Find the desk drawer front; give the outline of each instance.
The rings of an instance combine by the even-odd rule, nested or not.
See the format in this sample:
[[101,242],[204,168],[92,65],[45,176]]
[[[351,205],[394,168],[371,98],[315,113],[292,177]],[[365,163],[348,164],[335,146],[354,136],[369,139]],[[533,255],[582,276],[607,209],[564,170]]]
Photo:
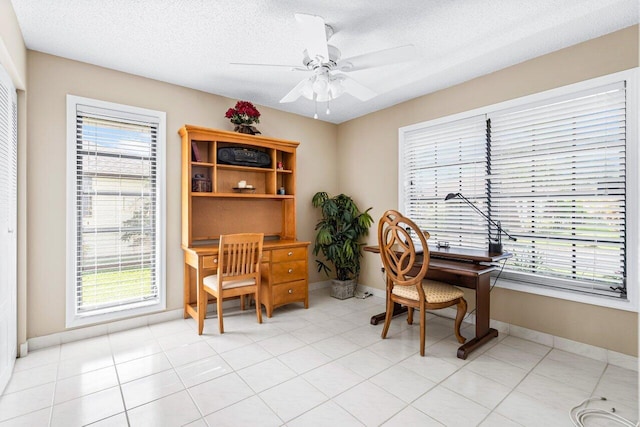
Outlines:
[[306,279],[307,275],[306,266],[306,261],[293,261],[289,262],[272,263],[272,278],[274,283],[286,282],[303,279]]
[[305,260],[307,256],[307,252],[306,247],[298,247],[300,248],[277,249],[272,251],[272,262],[279,262],[297,260]]
[[276,306],[290,302],[303,300],[306,299],[307,291],[306,279],[293,282],[280,284],[273,286],[273,305]]
[[211,255],[209,256],[204,256],[203,259],[203,267],[207,269],[217,269],[218,264],[218,260],[216,255]]
[[[218,260],[217,255],[210,255],[206,256],[203,256],[203,267],[207,269],[217,269],[218,264]],[[270,259],[270,251],[263,251],[262,257],[261,259],[261,263],[268,263]]]

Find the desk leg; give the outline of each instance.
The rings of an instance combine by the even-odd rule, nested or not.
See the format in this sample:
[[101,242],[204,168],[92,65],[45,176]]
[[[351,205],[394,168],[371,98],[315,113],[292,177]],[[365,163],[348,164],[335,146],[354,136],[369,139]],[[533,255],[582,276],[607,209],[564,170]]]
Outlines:
[[196,272],[196,276],[197,308],[197,312],[198,334],[202,335],[207,308],[208,298],[207,294],[203,287],[203,258],[199,256],[198,263],[198,267]]
[[476,289],[476,336],[472,339],[468,341],[457,350],[457,357],[461,359],[466,359],[471,352],[485,343],[498,336],[498,331],[490,327],[490,275],[485,274],[478,277]]
[[184,311],[183,316],[185,319],[189,317],[189,313],[187,309],[190,303],[191,296],[190,295],[190,267],[186,261],[184,262],[183,285],[183,309]]
[[[378,325],[378,323],[383,322],[384,322],[386,316],[386,312],[382,312],[371,317],[370,322],[373,325]],[[393,317],[407,312],[408,311],[407,307],[401,305],[397,303],[394,303]]]

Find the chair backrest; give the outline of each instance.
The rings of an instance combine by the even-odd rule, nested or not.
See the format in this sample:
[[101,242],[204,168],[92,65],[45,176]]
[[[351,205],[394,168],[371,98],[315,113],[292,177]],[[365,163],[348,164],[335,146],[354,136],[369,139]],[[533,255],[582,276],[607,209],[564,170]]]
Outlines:
[[218,276],[223,277],[225,281],[230,278],[237,279],[259,275],[264,235],[263,233],[241,233],[233,234],[221,235],[219,241],[218,264]]
[[[427,272],[429,262],[429,249],[426,241],[429,236],[428,232],[422,232],[414,222],[397,211],[389,210],[384,213],[379,222],[378,231],[378,242],[383,265],[392,285],[401,285],[406,286],[421,283]],[[415,266],[419,256],[416,250],[416,242],[421,245],[423,253],[423,261],[419,270]],[[418,292],[422,294],[422,287],[418,286]]]

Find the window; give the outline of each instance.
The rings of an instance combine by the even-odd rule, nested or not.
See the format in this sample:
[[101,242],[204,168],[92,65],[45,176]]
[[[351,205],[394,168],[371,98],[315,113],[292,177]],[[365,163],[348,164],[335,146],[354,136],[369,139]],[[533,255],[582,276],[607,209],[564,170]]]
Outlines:
[[77,97],[69,95],[67,99],[68,141],[68,210],[67,323],[68,327],[161,310],[165,308],[164,191],[165,113]]
[[453,245],[480,248],[487,248],[487,234],[486,225],[481,222],[476,212],[462,205],[442,202],[448,193],[460,192],[481,209],[486,210],[488,198],[485,178],[487,162],[486,137],[486,120],[483,114],[425,128],[418,128],[406,131],[403,136],[400,160],[400,169],[403,173],[401,180],[401,199],[405,200],[403,213],[414,220],[418,226],[430,232],[432,241],[446,241]]
[[[559,290],[565,298],[591,302],[597,297],[602,305],[619,306],[619,302],[636,301],[628,294],[638,292],[628,279],[637,275],[629,253],[637,253],[637,239],[628,232],[637,226],[637,198],[629,183],[637,183],[637,148],[630,141],[637,141],[637,117],[633,86],[635,72],[628,72],[489,107],[453,117],[400,129],[400,207],[423,228],[431,232],[432,242],[446,241],[455,246],[487,248],[491,224],[458,198],[444,202],[447,193],[461,193],[494,221],[499,222],[517,241],[503,240],[505,250],[514,253],[506,264],[500,278],[527,286],[524,290],[556,296]],[[602,297],[617,301],[610,304],[602,301]]]

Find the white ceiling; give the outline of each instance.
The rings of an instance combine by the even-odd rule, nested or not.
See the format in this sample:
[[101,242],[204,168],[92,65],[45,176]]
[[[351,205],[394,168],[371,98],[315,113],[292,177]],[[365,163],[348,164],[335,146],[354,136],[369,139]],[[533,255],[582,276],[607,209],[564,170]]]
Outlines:
[[294,12],[321,16],[335,31],[329,42],[341,50],[343,58],[408,44],[416,46],[417,58],[411,62],[352,72],[350,76],[380,94],[364,103],[346,94],[331,103],[331,115],[325,115],[323,105],[319,110],[319,120],[340,123],[580,42],[639,23],[638,0],[327,0],[98,0],[11,0],[19,22],[27,48],[212,93],[310,117],[314,114],[314,103],[304,98],[284,105],[278,101],[307,74],[280,68],[249,69],[229,64],[234,62],[301,65],[303,45],[297,33]]

